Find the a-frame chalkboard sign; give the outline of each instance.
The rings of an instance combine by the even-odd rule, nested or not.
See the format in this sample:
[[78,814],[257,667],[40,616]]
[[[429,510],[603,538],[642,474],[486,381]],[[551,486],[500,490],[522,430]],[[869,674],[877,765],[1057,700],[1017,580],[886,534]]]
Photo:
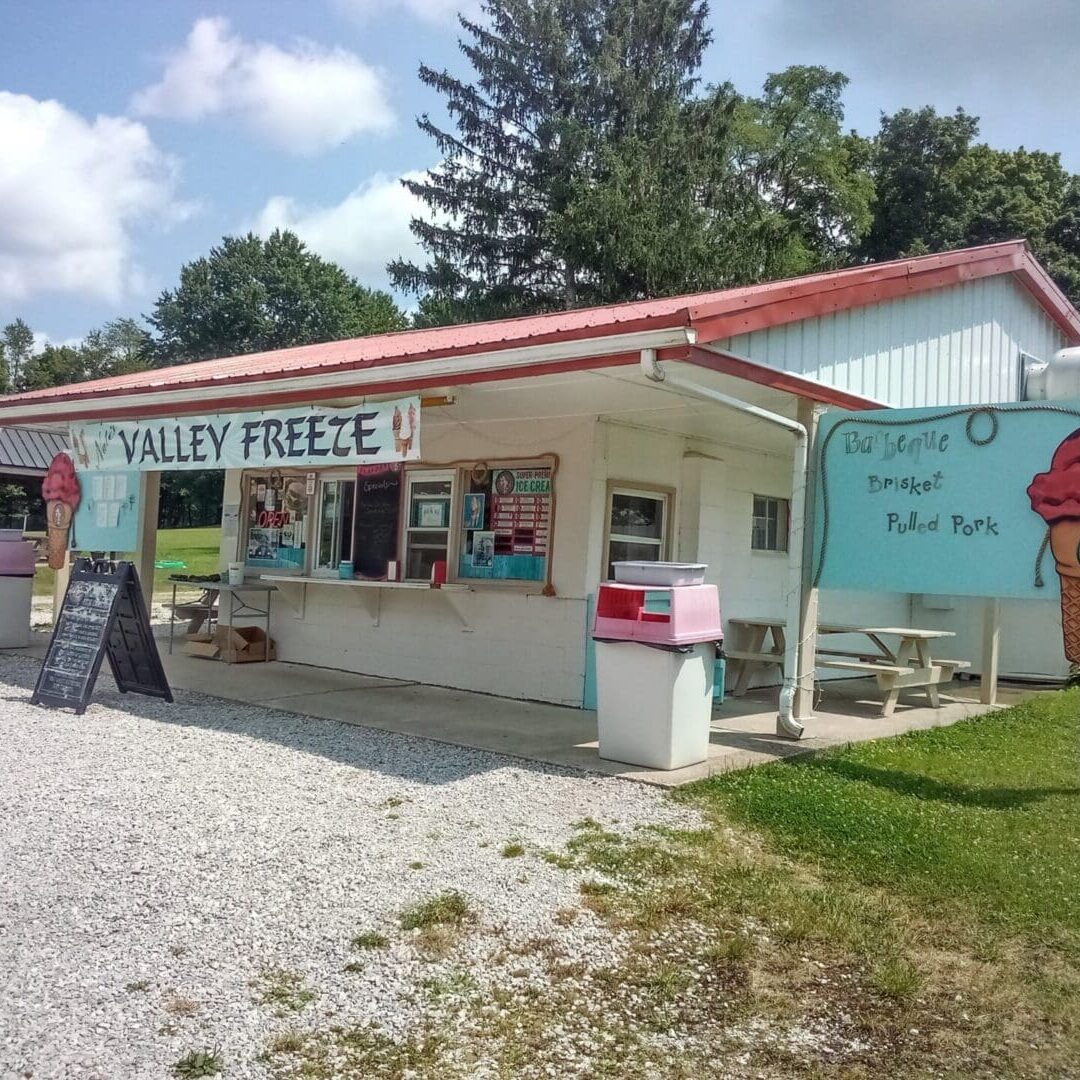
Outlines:
[[115,682],[122,693],[133,692],[173,700],[151,629],[145,603],[137,576],[131,563],[92,562],[81,558],[74,565],[56,626],[30,702],[35,704],[74,709],[80,715],[87,708],[103,658],[107,656]]

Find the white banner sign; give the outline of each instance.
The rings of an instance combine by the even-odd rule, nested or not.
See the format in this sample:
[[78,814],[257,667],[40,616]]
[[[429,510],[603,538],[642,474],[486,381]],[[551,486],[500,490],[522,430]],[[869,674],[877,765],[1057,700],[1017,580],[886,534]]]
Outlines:
[[421,401],[418,396],[339,409],[303,407],[286,410],[72,425],[72,442],[78,470],[134,470],[159,471],[330,466],[411,461],[420,458]]

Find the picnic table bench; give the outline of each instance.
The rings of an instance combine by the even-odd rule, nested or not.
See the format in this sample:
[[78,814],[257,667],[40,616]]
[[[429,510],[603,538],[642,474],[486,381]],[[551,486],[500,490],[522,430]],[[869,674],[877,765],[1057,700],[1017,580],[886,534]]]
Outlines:
[[[817,628],[819,640],[815,656],[816,667],[847,671],[876,678],[879,687],[885,694],[881,716],[892,716],[901,690],[925,690],[931,706],[940,708],[939,686],[951,681],[956,671],[970,666],[969,662],[931,656],[930,644],[936,640],[955,636],[954,632],[904,627],[885,627],[821,622]],[[740,666],[732,693],[737,696],[746,691],[754,667],[778,666],[782,673],[786,643],[784,619],[740,618],[728,621],[745,639],[741,648],[725,648],[727,659],[739,661]],[[820,643],[820,638],[830,635],[860,635],[868,640],[869,648],[827,648]],[[895,648],[885,643],[885,638],[899,639]]]

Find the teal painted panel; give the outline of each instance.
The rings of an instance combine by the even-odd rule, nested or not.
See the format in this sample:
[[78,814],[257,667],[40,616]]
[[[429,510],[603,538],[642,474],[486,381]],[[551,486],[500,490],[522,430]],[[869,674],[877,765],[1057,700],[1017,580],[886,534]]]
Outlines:
[[[1044,552],[1041,587],[1035,565],[1051,523],[1059,549],[1066,533],[1080,535],[1080,401],[826,414],[821,423],[815,563],[816,578],[822,587],[874,591],[1058,599],[1059,589],[1053,556]],[[1067,557],[1080,569],[1080,556],[1072,539]],[[1037,476],[1042,477],[1033,487],[1041,512],[1036,512],[1027,490]]]
[[585,651],[585,671],[582,707],[587,710],[597,710],[597,690],[595,644],[592,637],[592,630],[595,611],[595,595],[591,594],[587,597],[586,606]]
[[78,474],[81,490],[81,498],[75,514],[70,542],[73,550],[127,553],[136,551],[140,493],[140,474],[134,471],[80,472]]
[[472,579],[511,580],[544,581],[545,575],[545,556],[522,555],[494,555],[492,566],[486,567],[473,567],[471,554],[463,554],[459,556],[458,577]]

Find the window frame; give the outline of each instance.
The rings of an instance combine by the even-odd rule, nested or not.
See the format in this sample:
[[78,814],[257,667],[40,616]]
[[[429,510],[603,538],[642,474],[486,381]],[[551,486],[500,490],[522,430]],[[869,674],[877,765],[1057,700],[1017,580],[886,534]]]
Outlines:
[[[240,526],[237,542],[236,561],[243,563],[246,574],[264,574],[298,576],[307,576],[311,565],[312,551],[313,510],[317,497],[306,494],[307,475],[315,470],[296,468],[275,468],[246,469],[241,472]],[[294,567],[269,567],[254,565],[248,562],[248,541],[252,524],[250,520],[251,479],[264,476],[268,479],[275,472],[285,479],[298,478],[305,482],[305,496],[307,504],[303,529],[305,544],[304,563]]]
[[330,482],[351,482],[354,486],[351,512],[349,518],[348,527],[350,559],[353,555],[353,550],[357,504],[356,493],[357,471],[355,467],[351,469],[333,469],[316,472],[316,494],[310,497],[312,505],[311,516],[312,520],[308,546],[309,552],[308,564],[311,577],[337,577],[339,572],[337,563],[332,567],[319,567],[319,550],[325,485]]
[[668,561],[672,556],[673,524],[675,517],[676,488],[635,482],[608,480],[605,502],[604,531],[601,571],[601,580],[607,580],[612,562],[611,553],[611,542],[651,544],[655,542],[652,538],[633,537],[626,534],[613,533],[611,525],[614,497],[620,495],[661,501],[664,515],[658,547],[660,551],[657,561]]
[[[750,551],[755,554],[780,555],[789,555],[791,518],[790,513],[790,498],[752,493],[751,508]],[[769,547],[760,547],[755,545],[755,524],[760,519],[765,520],[766,544],[768,540],[768,527],[770,519],[767,515],[759,515],[756,511],[758,500],[763,500],[767,507],[773,505],[777,506],[776,530],[777,542],[779,546],[781,533],[780,526],[780,511],[782,507],[784,524],[783,531],[783,546]]]
[[455,560],[458,541],[458,531],[456,527],[456,518],[459,512],[460,484],[460,469],[454,466],[446,467],[431,466],[421,463],[405,468],[402,511],[403,516],[399,523],[399,530],[397,550],[400,567],[400,581],[405,582],[419,582],[426,579],[408,577],[409,537],[411,533],[444,531],[442,528],[417,526],[412,526],[412,488],[414,483],[441,481],[449,477],[451,486],[448,511],[449,519],[445,528],[447,541],[446,546],[447,580],[451,580],[451,563]]
[[[522,458],[488,458],[456,463],[459,479],[452,508],[452,522],[454,533],[452,557],[448,561],[448,582],[467,585],[471,589],[521,589],[540,594],[552,579],[556,513],[556,488],[560,460],[555,453]],[[539,578],[498,578],[464,576],[459,574],[458,563],[465,550],[464,529],[462,523],[465,500],[472,471],[477,468],[486,468],[493,479],[501,470],[548,470],[550,474],[550,501],[547,526],[548,530],[543,576]],[[489,508],[492,496],[488,494]]]

